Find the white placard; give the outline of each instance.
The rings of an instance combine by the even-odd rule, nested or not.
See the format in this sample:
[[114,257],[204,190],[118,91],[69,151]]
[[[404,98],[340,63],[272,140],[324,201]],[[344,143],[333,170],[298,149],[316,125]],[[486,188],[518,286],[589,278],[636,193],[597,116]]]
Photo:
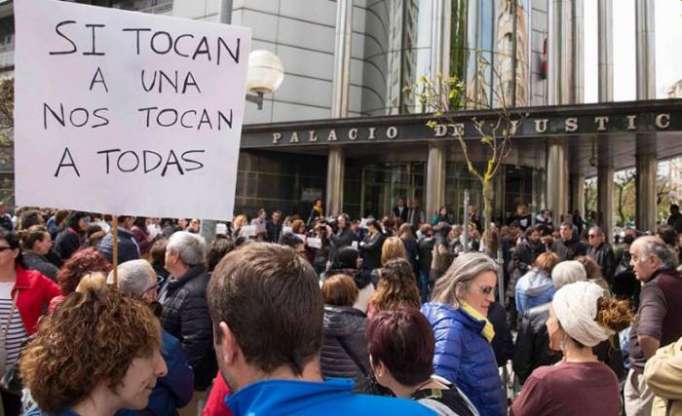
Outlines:
[[311,237],[307,238],[307,243],[308,247],[312,248],[319,249],[322,247],[322,242],[320,238],[314,237]]
[[251,238],[256,236],[257,234],[257,226],[255,225],[250,225],[246,226],[242,226],[240,229],[239,236],[246,238]]
[[189,217],[230,220],[233,212],[240,138],[245,102],[245,81],[251,37],[250,29],[226,25],[49,0],[22,0],[14,3],[16,34],[15,63],[15,150],[16,200],[18,205],[76,209],[98,212],[159,217]]

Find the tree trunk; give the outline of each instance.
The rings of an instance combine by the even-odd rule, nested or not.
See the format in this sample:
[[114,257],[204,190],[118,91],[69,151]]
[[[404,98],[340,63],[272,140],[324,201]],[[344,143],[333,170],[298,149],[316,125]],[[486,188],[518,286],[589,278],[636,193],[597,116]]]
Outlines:
[[492,221],[494,204],[494,188],[492,180],[482,181],[483,205],[483,212],[484,216],[483,223],[483,228],[488,229]]
[[621,221],[620,225],[624,227],[626,223],[626,220],[624,210],[624,190],[625,186],[619,186],[617,185],[619,193],[618,200],[618,213]]

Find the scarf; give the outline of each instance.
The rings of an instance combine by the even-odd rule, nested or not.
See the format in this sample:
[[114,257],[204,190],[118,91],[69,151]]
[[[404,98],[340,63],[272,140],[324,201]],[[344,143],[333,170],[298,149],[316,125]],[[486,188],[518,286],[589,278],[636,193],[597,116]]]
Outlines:
[[460,302],[460,307],[464,312],[468,314],[474,319],[478,321],[484,321],[485,325],[481,331],[481,334],[489,343],[494,339],[495,333],[492,323],[484,316],[467,303],[465,302]]

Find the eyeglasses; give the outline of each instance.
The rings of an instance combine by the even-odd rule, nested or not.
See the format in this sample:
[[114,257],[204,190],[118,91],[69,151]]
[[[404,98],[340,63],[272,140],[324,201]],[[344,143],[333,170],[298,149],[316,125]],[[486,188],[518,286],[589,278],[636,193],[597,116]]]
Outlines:
[[143,294],[146,294],[150,292],[158,289],[159,288],[159,284],[157,283],[144,290]]
[[14,249],[8,246],[3,246],[5,247],[0,247],[0,252],[2,252],[6,250],[12,250]]
[[589,233],[588,238],[594,238],[598,237],[598,235],[594,234],[590,234]]
[[487,296],[492,294],[494,292],[495,288],[496,287],[490,286],[482,286],[481,288],[480,286],[481,293]]

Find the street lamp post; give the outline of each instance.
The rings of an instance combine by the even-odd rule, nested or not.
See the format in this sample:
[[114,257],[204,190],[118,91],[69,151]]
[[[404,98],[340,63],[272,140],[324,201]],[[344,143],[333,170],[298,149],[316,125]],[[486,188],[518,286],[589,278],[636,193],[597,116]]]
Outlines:
[[[255,50],[250,53],[248,66],[246,86],[247,92],[245,99],[256,104],[260,111],[263,107],[264,95],[272,93],[278,89],[282,83],[284,78],[284,71],[283,66],[279,58],[272,52],[265,50]],[[200,233],[205,240],[209,242],[215,239],[217,221],[204,219],[201,223]]]

